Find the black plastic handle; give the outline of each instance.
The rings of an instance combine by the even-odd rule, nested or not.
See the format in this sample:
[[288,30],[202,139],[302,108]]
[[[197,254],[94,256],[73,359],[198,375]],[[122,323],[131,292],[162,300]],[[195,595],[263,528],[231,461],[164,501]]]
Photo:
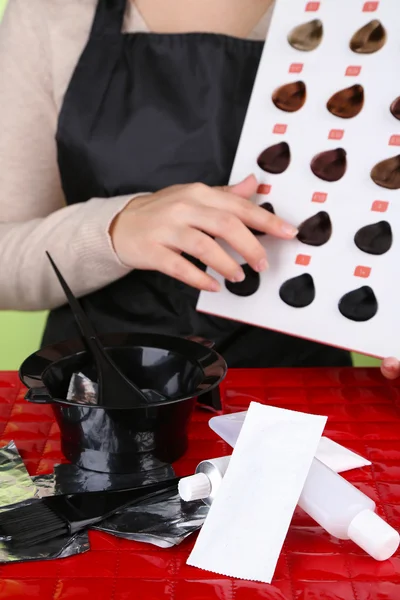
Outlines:
[[53,403],[53,399],[50,394],[46,387],[42,387],[32,388],[28,390],[25,396],[25,399],[32,403],[39,404],[49,404]]

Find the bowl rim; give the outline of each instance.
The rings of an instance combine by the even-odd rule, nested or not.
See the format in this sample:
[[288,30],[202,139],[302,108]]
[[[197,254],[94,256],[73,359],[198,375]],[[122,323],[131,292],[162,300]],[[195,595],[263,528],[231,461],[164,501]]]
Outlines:
[[[158,348],[162,350],[168,350],[182,355],[202,370],[204,377],[195,390],[188,394],[164,401],[152,403],[144,407],[138,407],[144,409],[165,406],[199,397],[215,389],[225,377],[227,372],[227,365],[222,356],[205,342],[200,344],[199,339],[193,340],[164,334],[142,333],[105,333],[98,336],[106,349],[114,347],[122,348],[136,346]],[[27,357],[21,365],[18,373],[21,382],[29,389],[46,388],[43,378],[48,370],[58,363],[74,355],[77,356],[88,353],[81,337],[76,337],[46,346]],[[49,403],[60,404],[83,409],[122,410],[138,410],[134,407],[127,408],[82,404],[60,398],[53,398],[49,393]]]

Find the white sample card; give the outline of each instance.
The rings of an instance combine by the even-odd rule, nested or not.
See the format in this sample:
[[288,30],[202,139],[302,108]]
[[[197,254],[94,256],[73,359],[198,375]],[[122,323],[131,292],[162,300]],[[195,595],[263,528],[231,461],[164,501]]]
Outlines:
[[276,566],[294,511],[303,488],[326,423],[326,417],[306,414],[263,405],[252,402],[249,408],[227,470],[187,564],[226,576],[268,583],[272,581]]
[[[263,235],[258,238],[267,250],[270,269],[259,276],[250,271],[245,283],[226,286],[222,276],[209,271],[222,285],[221,293],[201,292],[197,309],[203,312],[379,357],[400,356],[400,323],[398,306],[400,301],[400,13],[398,0],[367,2],[363,0],[322,0],[316,3],[297,0],[277,0],[231,176],[232,184],[254,172],[261,183],[255,200],[299,228],[299,239],[286,241]],[[242,265],[244,260],[223,244]]]

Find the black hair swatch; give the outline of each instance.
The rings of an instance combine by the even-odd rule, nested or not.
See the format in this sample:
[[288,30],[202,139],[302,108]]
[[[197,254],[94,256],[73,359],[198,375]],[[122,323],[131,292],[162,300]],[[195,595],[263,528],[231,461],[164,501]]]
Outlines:
[[311,275],[306,273],[288,280],[284,283],[282,285],[279,291],[280,299],[288,305],[295,308],[303,308],[308,306],[315,300],[315,288],[313,279]]
[[225,285],[227,290],[233,294],[239,296],[243,297],[247,297],[252,295],[258,291],[260,283],[260,274],[252,269],[248,264],[243,264],[242,268],[245,274],[245,279],[241,282],[235,283],[225,279]]
[[391,226],[387,221],[380,221],[378,223],[366,226],[360,229],[355,235],[354,242],[359,249],[366,253],[374,255],[382,255],[389,251],[392,245],[393,237]]
[[378,303],[375,295],[371,287],[367,286],[364,286],[344,295],[339,303],[339,310],[342,315],[348,319],[357,322],[364,322],[370,320],[377,314],[378,308]]

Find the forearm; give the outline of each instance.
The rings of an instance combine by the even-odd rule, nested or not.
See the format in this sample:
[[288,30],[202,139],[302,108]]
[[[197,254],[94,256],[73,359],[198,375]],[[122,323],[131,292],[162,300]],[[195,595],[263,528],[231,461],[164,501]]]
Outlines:
[[120,262],[115,252],[108,232],[111,224],[117,215],[134,196],[125,196],[111,199],[93,199],[85,203],[63,208],[43,218],[22,222],[0,222],[0,310],[35,310],[50,309],[65,303],[65,296],[50,266],[45,253],[46,249],[53,257],[73,291],[78,297],[85,295],[103,287],[127,274],[130,270]]

